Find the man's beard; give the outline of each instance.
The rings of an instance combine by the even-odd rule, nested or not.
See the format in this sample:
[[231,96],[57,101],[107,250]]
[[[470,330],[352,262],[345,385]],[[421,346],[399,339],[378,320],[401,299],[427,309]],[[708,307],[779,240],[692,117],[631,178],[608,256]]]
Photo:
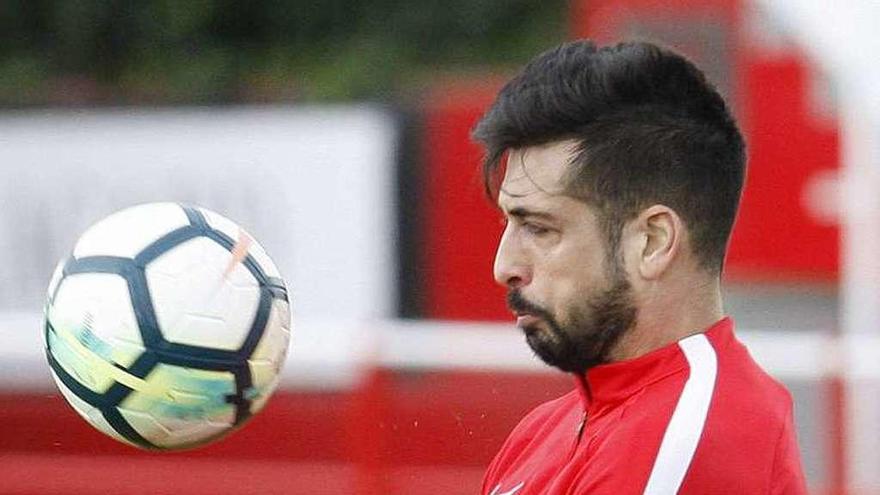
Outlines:
[[631,286],[626,278],[618,272],[611,277],[611,286],[589,296],[580,306],[571,308],[569,321],[563,324],[548,310],[526,300],[517,288],[508,292],[507,303],[511,310],[536,316],[543,321],[543,325],[529,325],[524,328],[527,342],[537,356],[546,363],[563,371],[582,374],[594,366],[608,362],[611,350],[621,337],[635,325],[637,309],[632,299]]

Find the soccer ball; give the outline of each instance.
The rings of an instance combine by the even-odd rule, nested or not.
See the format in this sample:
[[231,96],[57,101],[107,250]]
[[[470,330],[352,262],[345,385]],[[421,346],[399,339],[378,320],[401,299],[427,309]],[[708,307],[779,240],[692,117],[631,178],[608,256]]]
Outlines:
[[54,379],[64,397],[82,417],[99,430],[120,441],[147,449],[178,449],[194,447],[218,439],[238,427],[263,407],[278,384],[280,369],[286,357],[290,333],[288,292],[279,272],[260,245],[235,223],[207,209],[171,203],[150,203],[119,211],[93,225],[78,239],[71,256],[58,264],[49,286],[44,325],[47,356]]

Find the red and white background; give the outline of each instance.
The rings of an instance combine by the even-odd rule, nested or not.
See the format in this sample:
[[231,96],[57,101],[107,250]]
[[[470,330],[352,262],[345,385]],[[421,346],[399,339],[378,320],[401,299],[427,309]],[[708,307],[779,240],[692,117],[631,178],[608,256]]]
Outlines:
[[[482,195],[477,170],[480,154],[467,135],[504,77],[438,81],[418,106],[404,110],[370,105],[357,106],[19,112],[0,115],[0,264],[0,494],[71,494],[98,493],[476,494],[482,472],[510,429],[531,407],[570,390],[570,379],[543,367],[528,351],[504,307],[503,292],[490,277],[499,228],[496,213]],[[842,249],[842,142],[837,89],[827,73],[770,12],[740,0],[662,2],[650,0],[593,0],[573,3],[571,34],[607,41],[624,37],[659,39],[686,52],[710,73],[732,104],[750,143],[747,187],[727,263],[726,302],[755,358],[794,392],[800,446],[813,493],[879,493],[876,418],[852,414],[853,404],[871,403],[880,385],[880,340],[871,332],[852,334],[840,331],[847,314],[841,300],[846,251]],[[39,310],[52,268],[90,223],[125,205],[161,200],[186,201],[219,211],[247,227],[272,255],[290,285],[295,328],[280,391],[246,427],[215,445],[180,453],[150,453],[122,445],[90,429],[54,390],[44,356]]]

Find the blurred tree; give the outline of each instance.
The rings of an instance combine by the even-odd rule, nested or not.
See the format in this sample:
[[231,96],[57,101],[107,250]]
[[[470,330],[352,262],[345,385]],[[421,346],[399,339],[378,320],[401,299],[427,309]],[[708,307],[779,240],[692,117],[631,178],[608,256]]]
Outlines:
[[531,55],[565,38],[566,2],[562,0],[334,0],[313,1],[161,0],[6,0],[0,3],[0,106],[101,103],[217,103],[251,101],[389,99],[402,89],[419,85],[433,74],[515,67]]

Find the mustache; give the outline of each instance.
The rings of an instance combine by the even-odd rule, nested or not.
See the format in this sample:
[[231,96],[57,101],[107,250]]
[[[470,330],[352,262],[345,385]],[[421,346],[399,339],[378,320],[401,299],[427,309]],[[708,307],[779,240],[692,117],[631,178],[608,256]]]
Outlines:
[[518,289],[513,289],[508,291],[506,300],[508,308],[512,311],[519,313],[527,313],[547,319],[552,321],[552,316],[549,311],[535,303],[527,300]]

